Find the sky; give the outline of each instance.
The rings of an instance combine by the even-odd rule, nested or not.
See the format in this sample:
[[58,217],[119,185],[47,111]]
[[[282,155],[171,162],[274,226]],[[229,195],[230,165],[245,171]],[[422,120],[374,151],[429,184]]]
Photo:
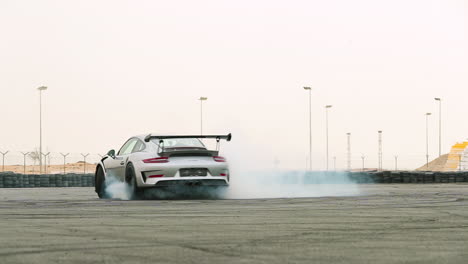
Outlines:
[[468,93],[468,0],[409,0],[379,1],[372,0],[288,1],[266,0],[134,1],[0,0],[0,110],[1,116],[0,151],[11,150],[6,163],[19,163],[22,151],[30,151],[39,146],[39,93],[36,88],[45,84],[49,89],[43,93],[43,147],[54,154],[69,152],[78,157],[80,153],[91,153],[92,160],[112,149],[119,149],[126,139],[134,135],[150,133],[200,134],[200,96],[209,97],[203,104],[203,133],[208,134],[233,134],[233,141],[223,145],[227,157],[232,156],[258,168],[305,169],[309,147],[309,101],[304,86],[312,87],[312,127],[313,169],[325,169],[326,160],[325,105],[333,105],[329,112],[329,156],[331,168],[335,156],[337,169],[346,167],[346,133],[351,132],[352,167],[361,167],[361,156],[365,156],[366,167],[377,167],[378,130],[383,130],[383,148],[384,168],[393,168],[396,154],[400,168],[412,169],[424,165],[426,152],[426,133],[425,112],[433,113],[429,120],[429,154],[431,159],[438,156],[438,105],[433,97],[442,97],[442,153],[448,153],[452,144],[468,139],[467,105]]

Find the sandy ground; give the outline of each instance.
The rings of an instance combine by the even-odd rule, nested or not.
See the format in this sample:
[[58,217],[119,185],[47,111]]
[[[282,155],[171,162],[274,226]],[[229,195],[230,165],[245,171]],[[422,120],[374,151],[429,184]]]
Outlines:
[[[96,168],[96,164],[94,164],[79,162],[81,163],[67,163],[65,167],[65,173],[86,173],[94,173]],[[26,174],[39,174],[39,165],[28,165],[25,167],[22,165],[4,165],[4,171],[8,171],[23,174],[26,170]],[[64,171],[64,164],[58,165],[47,165],[47,174],[62,174]],[[86,164],[86,169],[85,167]]]
[[468,256],[468,184],[380,185],[371,185],[360,185],[364,196],[282,199],[228,200],[126,201],[114,200],[98,200],[90,188],[0,189],[0,263],[7,263],[466,263]]

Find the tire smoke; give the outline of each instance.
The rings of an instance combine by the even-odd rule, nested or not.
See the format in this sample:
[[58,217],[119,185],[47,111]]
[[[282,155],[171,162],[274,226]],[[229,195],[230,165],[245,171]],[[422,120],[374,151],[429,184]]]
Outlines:
[[105,194],[105,198],[124,200],[131,200],[132,196],[132,192],[131,188],[126,182],[122,182],[115,177],[113,176],[109,176],[109,174],[106,178],[105,183],[105,188],[104,190]]
[[166,200],[189,199],[223,199],[225,196],[226,188],[222,187],[196,186],[187,186],[181,185],[168,188],[161,188],[147,189],[139,196],[135,196],[132,192],[132,187],[125,182],[122,182],[115,177],[111,176],[107,176],[105,183],[105,198],[109,199],[126,200],[138,200],[142,199],[147,200],[157,199]]
[[225,195],[225,199],[244,199],[267,198],[284,198],[307,197],[342,196],[355,196],[361,194],[357,184],[350,180],[346,172],[323,172],[319,171],[311,172],[286,171],[282,172],[276,171],[257,172],[239,173],[233,175],[230,186]]
[[105,183],[105,198],[124,200],[143,199],[147,200],[156,199],[168,200],[187,199],[247,199],[270,198],[283,198],[349,196],[361,195],[358,185],[350,180],[346,172],[299,172],[295,171],[277,172],[273,171],[265,172],[256,172],[235,174],[231,178],[230,186],[227,188],[203,186],[176,186],[169,188],[148,189],[139,197],[135,197],[132,193],[132,188],[126,183],[120,181],[114,177],[108,176]]
[[[341,171],[307,171],[295,169],[286,169],[272,168],[274,157],[273,153],[277,142],[270,142],[266,145],[255,142],[250,139],[249,134],[239,131],[235,133],[236,144],[226,144],[224,151],[226,157],[229,163],[229,168],[231,176],[230,186],[225,195],[225,199],[242,199],[275,198],[313,197],[336,196],[354,196],[362,194],[358,184],[352,180],[347,172]],[[282,154],[285,159],[293,160],[293,154]],[[288,163],[289,166],[294,163]]]

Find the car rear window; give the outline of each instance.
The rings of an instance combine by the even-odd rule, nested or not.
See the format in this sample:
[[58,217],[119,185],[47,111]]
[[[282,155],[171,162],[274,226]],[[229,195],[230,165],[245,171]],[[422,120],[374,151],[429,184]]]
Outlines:
[[[206,149],[205,145],[198,139],[196,138],[176,138],[174,139],[164,139],[163,142],[164,148],[201,148]],[[151,141],[154,143],[158,145],[159,143],[159,139],[152,139]]]

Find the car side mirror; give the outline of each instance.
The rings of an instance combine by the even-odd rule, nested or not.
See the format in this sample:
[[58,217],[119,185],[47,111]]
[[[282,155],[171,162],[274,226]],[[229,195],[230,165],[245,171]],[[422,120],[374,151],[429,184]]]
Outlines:
[[111,150],[106,154],[112,158],[115,158],[115,150],[111,149],[113,150]]

